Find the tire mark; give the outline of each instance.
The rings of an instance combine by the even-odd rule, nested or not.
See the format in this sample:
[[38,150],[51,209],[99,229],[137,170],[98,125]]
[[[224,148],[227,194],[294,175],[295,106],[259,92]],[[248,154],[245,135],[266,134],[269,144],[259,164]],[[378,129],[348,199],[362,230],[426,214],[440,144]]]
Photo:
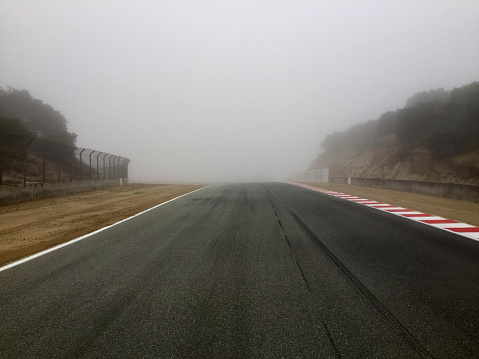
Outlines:
[[312,240],[336,265],[350,281],[357,290],[362,294],[387,322],[422,358],[434,358],[427,350],[412,334],[395,316],[387,307],[383,305],[379,299],[349,270],[346,266],[314,233],[294,212],[290,211],[290,212],[293,217]]
[[[276,217],[291,254],[300,273],[304,283],[308,291],[310,297],[314,300],[313,294],[310,285],[300,264],[297,259],[292,247],[291,243],[288,237],[280,219],[275,209],[270,195],[270,191],[265,188],[267,195]],[[342,357],[332,335],[326,323],[323,319],[319,319],[324,330],[325,330],[326,334],[331,346],[335,353],[337,358],[341,358]]]

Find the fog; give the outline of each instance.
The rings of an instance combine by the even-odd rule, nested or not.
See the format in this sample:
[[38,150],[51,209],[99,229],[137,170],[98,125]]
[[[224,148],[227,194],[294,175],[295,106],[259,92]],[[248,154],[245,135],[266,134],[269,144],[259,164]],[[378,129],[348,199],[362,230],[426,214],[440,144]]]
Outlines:
[[179,0],[147,1],[92,0],[78,1],[48,0],[42,1],[2,0],[0,4],[0,86],[24,89],[61,112],[69,122],[69,130],[78,134],[77,145],[131,158],[130,175],[132,181],[181,182],[286,180],[292,170],[305,170],[321,150],[320,143],[329,133],[347,128],[356,123],[378,118],[384,112],[401,108],[414,93],[437,88],[451,89],[479,79],[479,2],[471,0],[357,1],[183,1]]

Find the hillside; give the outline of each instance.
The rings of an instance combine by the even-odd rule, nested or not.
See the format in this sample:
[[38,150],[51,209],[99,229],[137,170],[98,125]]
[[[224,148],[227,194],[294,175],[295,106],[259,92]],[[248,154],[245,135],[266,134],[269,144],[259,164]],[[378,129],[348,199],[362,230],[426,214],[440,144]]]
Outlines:
[[479,82],[474,82],[466,86],[449,91],[437,90],[416,94],[407,101],[407,106],[399,110],[383,114],[379,119],[356,125],[343,132],[336,132],[326,137],[322,144],[324,151],[311,164],[309,169],[325,168],[329,166],[331,177],[340,176],[404,179],[479,185]]
[[74,146],[76,141],[77,135],[68,131],[67,126],[68,122],[60,112],[41,100],[33,98],[27,90],[20,90],[12,88],[4,89],[0,87],[0,142],[10,133],[25,135],[29,135],[36,138],[64,144]]
[[[4,89],[0,87],[0,184],[16,184],[23,183],[25,173],[29,182],[43,182],[43,171],[45,171],[45,181],[50,182],[58,181],[58,176],[63,179],[70,179],[72,170],[79,165],[74,166],[67,155],[59,153],[61,149],[71,148],[75,147],[77,135],[68,131],[67,126],[68,122],[60,112],[41,100],[33,98],[27,90],[20,90],[12,88]],[[25,146],[32,138],[36,141],[29,144],[28,153]],[[28,163],[27,170],[24,165],[26,159]]]

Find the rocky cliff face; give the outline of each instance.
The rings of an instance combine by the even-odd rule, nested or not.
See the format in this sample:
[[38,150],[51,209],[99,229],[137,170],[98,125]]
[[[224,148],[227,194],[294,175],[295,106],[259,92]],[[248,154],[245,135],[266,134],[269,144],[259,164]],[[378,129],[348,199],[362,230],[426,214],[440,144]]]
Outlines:
[[336,153],[326,152],[319,155],[311,164],[309,169],[329,168],[331,177],[343,176],[377,178],[389,178],[439,182],[456,183],[479,185],[479,150],[462,154],[458,156],[450,155],[446,158],[433,156],[431,152],[423,148],[406,149],[393,133],[382,138],[375,147],[357,151],[345,150]]

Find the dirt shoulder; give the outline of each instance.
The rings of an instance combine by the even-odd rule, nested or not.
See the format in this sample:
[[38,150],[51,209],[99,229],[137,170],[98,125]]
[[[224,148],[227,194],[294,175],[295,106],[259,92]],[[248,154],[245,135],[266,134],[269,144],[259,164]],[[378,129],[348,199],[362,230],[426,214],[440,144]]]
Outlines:
[[0,206],[0,265],[16,260],[78,237],[119,221],[166,201],[205,186],[195,185],[163,185],[132,184],[124,186],[35,200],[8,205]]
[[349,185],[331,183],[303,182],[303,183],[328,190],[340,192],[352,195],[403,207],[425,213],[428,213],[455,220],[479,227],[479,203],[475,202],[451,199],[426,195],[373,188]]

